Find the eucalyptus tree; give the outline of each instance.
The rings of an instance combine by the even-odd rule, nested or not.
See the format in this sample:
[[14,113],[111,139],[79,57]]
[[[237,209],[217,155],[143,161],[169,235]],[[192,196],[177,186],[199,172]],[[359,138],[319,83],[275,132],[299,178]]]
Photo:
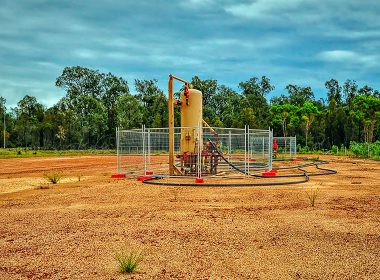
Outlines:
[[300,120],[297,113],[299,109],[300,108],[296,106],[291,104],[285,103],[287,104],[279,105],[272,105],[270,109],[270,118],[272,122],[272,124],[277,124],[281,125],[284,138],[289,136],[289,127],[294,127],[298,125]]
[[26,147],[31,145],[35,147],[39,146],[40,147],[44,147],[43,126],[44,116],[45,112],[45,108],[42,104],[37,101],[36,97],[32,96],[26,95],[19,101],[13,111],[16,117],[15,126],[15,131],[18,136],[18,144]]
[[354,97],[353,102],[353,106],[356,118],[362,123],[363,127],[364,141],[367,142],[373,142],[374,131],[380,119],[380,98],[370,95],[363,94],[359,94]]
[[268,124],[269,106],[267,102],[266,97],[270,92],[274,90],[275,87],[270,83],[270,79],[265,76],[262,76],[261,79],[254,77],[251,78],[247,81],[239,83],[239,88],[243,91],[241,93],[244,97],[245,103],[245,107],[253,109],[255,120],[256,126],[260,124],[261,127],[265,127]]
[[313,125],[316,118],[320,113],[320,112],[316,106],[311,102],[305,102],[303,106],[299,109],[299,114],[300,112],[302,122],[304,123],[305,133],[305,145],[308,146],[308,137],[309,131],[312,125]]
[[130,94],[125,94],[117,98],[116,102],[117,122],[117,126],[120,128],[125,129],[138,128],[142,126],[143,122],[143,113],[144,109],[142,105],[138,101],[136,97]]
[[135,88],[138,94],[136,96],[141,103],[143,107],[143,122],[149,127],[163,127],[167,126],[168,110],[167,99],[163,91],[159,88],[155,79],[151,80],[143,80],[135,79]]
[[1,96],[0,97],[0,110],[2,118],[1,123],[1,133],[3,137],[2,138],[3,143],[2,147],[5,148],[6,146],[6,108],[5,103],[6,105],[6,99]]

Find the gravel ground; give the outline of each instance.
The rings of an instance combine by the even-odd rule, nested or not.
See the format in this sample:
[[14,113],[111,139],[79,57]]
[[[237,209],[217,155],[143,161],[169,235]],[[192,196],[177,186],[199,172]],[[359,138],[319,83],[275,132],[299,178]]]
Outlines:
[[[110,179],[115,167],[115,156],[83,156],[0,160],[0,274],[0,279],[380,279],[380,162],[345,157],[321,156],[331,162],[326,167],[336,169],[339,174],[315,177],[305,184],[276,187],[217,187],[213,188],[197,187],[163,187],[146,185],[133,179]],[[135,274],[119,274],[113,255],[125,246],[133,250],[143,250],[144,257]],[[66,176],[58,185],[49,185],[42,175],[51,172],[61,172]],[[319,189],[315,207],[311,207],[307,195],[311,187]]]

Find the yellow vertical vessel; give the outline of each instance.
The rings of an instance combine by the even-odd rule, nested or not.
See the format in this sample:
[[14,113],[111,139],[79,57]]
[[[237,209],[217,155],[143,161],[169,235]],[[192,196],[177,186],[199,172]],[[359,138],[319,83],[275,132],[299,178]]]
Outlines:
[[[181,93],[181,139],[180,143],[181,151],[181,155],[189,155],[198,153],[198,144],[202,150],[203,145],[202,124],[203,109],[202,108],[202,92],[198,90],[194,89],[190,89]],[[200,125],[200,130],[197,129]]]

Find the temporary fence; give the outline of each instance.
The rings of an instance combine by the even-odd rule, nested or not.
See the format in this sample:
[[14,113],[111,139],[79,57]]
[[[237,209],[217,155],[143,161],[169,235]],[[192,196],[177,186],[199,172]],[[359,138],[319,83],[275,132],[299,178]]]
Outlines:
[[[228,177],[260,172],[272,169],[273,146],[273,132],[269,129],[265,130],[251,129],[248,126],[242,129],[236,128],[222,128],[201,126],[195,127],[174,127],[174,148],[176,176],[191,176],[195,177],[214,176]],[[122,130],[116,130],[117,150],[117,174],[134,174],[138,175],[151,173],[163,176],[169,176],[169,128],[148,128],[144,126],[140,129]],[[189,152],[181,152],[181,147],[190,138],[193,144]]]
[[275,137],[273,138],[274,144],[277,144],[277,150],[274,146],[274,152],[275,150],[273,157],[276,158],[295,158],[297,155],[297,148],[296,137]]

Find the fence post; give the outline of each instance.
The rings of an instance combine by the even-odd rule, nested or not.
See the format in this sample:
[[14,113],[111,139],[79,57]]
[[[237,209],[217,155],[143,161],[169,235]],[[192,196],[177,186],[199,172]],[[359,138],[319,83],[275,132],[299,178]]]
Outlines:
[[147,133],[147,138],[148,136],[147,140],[148,150],[147,148],[148,158],[148,170],[152,170],[151,167],[151,149],[150,128],[148,128]]
[[145,125],[142,125],[142,150],[143,154],[144,168],[144,175],[146,175],[147,168],[146,163],[147,165],[146,159],[146,155],[145,138]]
[[269,171],[273,169],[272,166],[273,149],[273,129],[272,131],[269,127]]
[[247,146],[247,156],[246,160],[248,169],[248,175],[250,172],[250,157],[251,159],[250,150],[250,129],[248,124],[247,129],[247,143],[248,141]]
[[244,162],[244,170],[246,174],[247,172],[247,125],[245,125],[245,135],[244,133],[245,139],[245,143],[244,141],[245,147]]
[[119,152],[120,146],[120,142],[119,144],[120,138],[120,134],[118,126],[116,129],[116,144],[117,158],[116,156],[117,160],[117,174],[120,174],[121,173],[120,162],[120,150]]
[[231,130],[229,130],[229,141],[228,152],[229,156],[228,154],[228,159],[230,162],[231,158],[231,151],[232,153],[231,144]]
[[197,166],[197,178],[201,178],[202,176],[201,171],[202,173],[201,162],[202,164],[201,155],[201,142],[203,139],[201,141],[201,123],[198,123],[198,145]]

